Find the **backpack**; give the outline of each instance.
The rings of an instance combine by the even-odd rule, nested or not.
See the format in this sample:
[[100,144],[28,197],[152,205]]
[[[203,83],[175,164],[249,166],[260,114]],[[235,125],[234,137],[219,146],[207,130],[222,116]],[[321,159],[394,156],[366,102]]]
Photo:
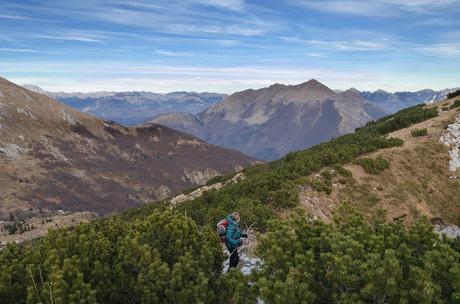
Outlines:
[[227,219],[222,219],[222,220],[218,222],[216,226],[217,226],[217,232],[221,241],[221,242],[225,242],[226,232],[228,224],[228,223]]

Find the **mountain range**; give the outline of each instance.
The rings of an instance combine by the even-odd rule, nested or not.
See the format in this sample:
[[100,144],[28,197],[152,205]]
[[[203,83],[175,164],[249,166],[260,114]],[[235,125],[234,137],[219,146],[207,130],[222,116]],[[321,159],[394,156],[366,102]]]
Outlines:
[[0,77],[0,220],[8,216],[9,212],[30,216],[51,213],[62,209],[70,212],[83,211],[93,211],[102,215],[173,195],[189,187],[198,185],[219,174],[231,171],[239,170],[253,163],[254,159],[235,151],[228,150],[208,144],[192,136],[155,124],[129,128],[82,113],[41,94],[29,91]]
[[459,90],[460,88],[455,88],[451,89],[446,89],[438,91],[427,89],[419,91],[413,92],[398,92],[392,93],[382,90],[378,90],[373,92],[365,91],[360,92],[360,95],[369,101],[374,103],[378,105],[386,111],[390,113],[394,113],[402,109],[423,103],[429,104],[435,102],[442,100],[450,93]]
[[173,112],[186,112],[195,114],[204,110],[214,104],[223,100],[228,95],[215,93],[175,92],[164,94],[149,92],[106,92],[80,93],[50,92],[33,85],[23,85],[23,87],[29,90],[46,95],[78,110],[107,120],[112,120],[123,125],[128,126],[138,125],[155,116]]
[[289,85],[275,84],[269,87],[257,90],[247,90],[235,93],[227,97],[222,101],[195,115],[188,113],[175,113],[158,116],[150,121],[192,134],[210,143],[240,151],[248,155],[264,160],[274,160],[291,151],[304,149],[346,133],[352,132],[369,121],[382,117],[387,113],[376,105],[368,102],[361,96],[359,91],[352,89],[339,93],[335,92],[315,79],[298,85]]

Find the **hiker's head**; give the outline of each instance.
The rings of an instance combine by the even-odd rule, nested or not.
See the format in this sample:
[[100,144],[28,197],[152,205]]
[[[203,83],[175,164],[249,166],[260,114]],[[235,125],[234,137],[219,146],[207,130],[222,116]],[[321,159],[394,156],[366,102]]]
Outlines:
[[240,216],[239,212],[233,212],[232,214],[231,212],[231,217],[232,217],[234,221],[239,222],[240,220]]

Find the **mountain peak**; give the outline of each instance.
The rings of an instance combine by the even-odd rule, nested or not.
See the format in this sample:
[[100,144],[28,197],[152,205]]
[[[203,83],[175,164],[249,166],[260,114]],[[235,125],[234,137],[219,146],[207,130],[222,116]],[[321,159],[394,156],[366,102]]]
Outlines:
[[28,90],[36,93],[44,94],[47,92],[38,86],[29,84],[22,84],[24,85],[20,85],[24,88]]
[[279,83],[275,83],[271,85],[270,84],[269,89],[275,89],[280,90],[278,89],[286,88],[286,85],[284,85]]
[[384,90],[380,89],[379,89],[375,91],[374,90],[374,94],[387,94],[388,92]]
[[315,79],[312,79],[308,81],[297,85],[292,86],[290,87],[296,91],[303,92],[303,94],[308,94],[308,96],[313,97],[315,98],[313,99],[321,99],[325,97],[331,97],[336,95],[336,93],[328,87]]
[[360,91],[353,87],[345,91],[345,93],[347,92],[349,93],[358,94],[362,93]]

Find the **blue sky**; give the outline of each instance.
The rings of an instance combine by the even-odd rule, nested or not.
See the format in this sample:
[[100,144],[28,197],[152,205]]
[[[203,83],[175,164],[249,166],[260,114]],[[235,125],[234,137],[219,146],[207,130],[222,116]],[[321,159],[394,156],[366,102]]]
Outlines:
[[112,0],[62,1],[2,0],[0,6],[0,75],[21,84],[26,83],[35,84],[52,91],[144,90],[162,92],[179,90],[210,91],[230,93],[249,88],[259,88],[275,83],[295,84],[315,78],[334,89],[357,88],[361,90],[375,90],[381,88],[389,91],[416,90],[426,88],[440,89],[460,86],[460,0],[366,0],[281,0],[277,1],[241,0],[155,0]]

